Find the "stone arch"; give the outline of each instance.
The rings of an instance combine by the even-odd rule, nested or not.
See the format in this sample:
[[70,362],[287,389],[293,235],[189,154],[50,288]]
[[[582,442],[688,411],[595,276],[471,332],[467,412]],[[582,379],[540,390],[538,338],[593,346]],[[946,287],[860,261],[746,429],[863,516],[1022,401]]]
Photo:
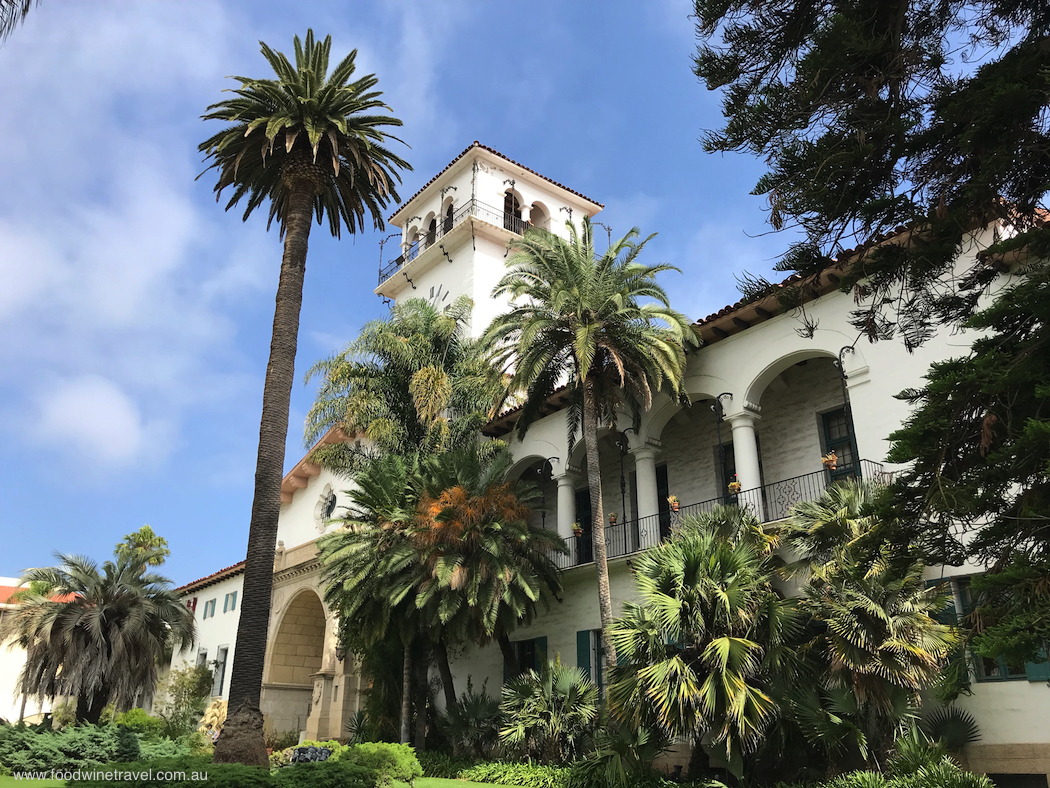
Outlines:
[[[563,468],[559,450],[552,444],[546,441],[531,443],[530,453],[519,457],[508,471],[506,477],[509,482],[521,478],[523,473],[551,457],[556,458],[550,460],[553,472],[557,473]],[[547,454],[540,453],[548,450]]]
[[[683,409],[682,405],[666,396],[661,395],[650,410],[643,415],[639,436],[640,440],[652,439],[659,440],[666,425],[675,415]],[[732,392],[732,386],[728,381],[714,376],[700,374],[688,376],[685,380],[685,390],[694,404],[704,400],[712,400],[723,392]]]
[[734,411],[745,407],[745,402],[760,406],[763,394],[770,383],[785,370],[802,362],[816,358],[828,358],[836,360],[842,347],[854,346],[853,352],[846,355],[845,360],[847,372],[864,367],[865,362],[862,350],[854,345],[856,339],[836,330],[818,330],[812,339],[803,339],[792,332],[760,346],[754,347],[755,351],[741,371],[740,379],[745,383],[740,388],[740,402],[735,401],[738,393],[734,391]]
[[439,218],[435,212],[431,211],[424,218],[421,226],[425,245],[429,246],[435,242],[438,234]]
[[453,225],[455,210],[454,198],[451,196],[447,196],[444,201],[439,212],[440,219],[441,233],[443,235],[451,231]]
[[314,589],[303,588],[288,603],[277,627],[270,645],[270,651],[266,674],[268,683],[296,687],[311,690],[313,686],[313,675],[321,669],[324,655],[327,612]]
[[538,200],[532,203],[530,213],[530,222],[534,227],[549,230],[551,221],[551,210],[542,202]]

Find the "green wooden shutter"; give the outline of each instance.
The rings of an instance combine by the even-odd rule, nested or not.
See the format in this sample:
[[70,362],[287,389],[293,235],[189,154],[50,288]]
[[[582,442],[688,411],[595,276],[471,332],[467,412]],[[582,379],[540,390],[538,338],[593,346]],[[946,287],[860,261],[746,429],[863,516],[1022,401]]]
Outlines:
[[1025,670],[1027,681],[1037,681],[1050,682],[1050,661],[1046,661],[1047,654],[1045,650],[1042,650],[1039,655],[1044,658],[1043,662],[1036,663],[1030,662],[1025,664]]
[[591,677],[591,634],[590,630],[582,630],[577,632],[577,666],[582,669],[589,680]]
[[955,605],[955,599],[952,590],[951,582],[949,578],[939,578],[925,581],[925,586],[927,589],[943,585],[943,592],[948,598],[949,604],[942,610],[932,617],[939,623],[948,626],[958,626],[958,617]]
[[533,666],[538,672],[542,670],[547,663],[547,637],[535,637],[535,647],[534,651],[536,664]]

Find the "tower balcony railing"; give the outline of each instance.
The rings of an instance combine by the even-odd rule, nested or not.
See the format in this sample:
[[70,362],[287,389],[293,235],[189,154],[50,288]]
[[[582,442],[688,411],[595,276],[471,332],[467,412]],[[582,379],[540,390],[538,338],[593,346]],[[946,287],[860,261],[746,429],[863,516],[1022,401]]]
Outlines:
[[[826,469],[794,477],[758,487],[679,507],[678,511],[668,511],[605,527],[606,557],[612,559],[635,553],[657,544],[670,536],[684,518],[709,513],[719,506],[735,506],[749,509],[764,523],[785,519],[797,503],[819,500],[826,489],[834,483],[847,479],[862,479],[884,483],[891,481],[892,473],[883,471],[882,464],[873,461],[861,460],[850,466],[840,466],[834,473]],[[593,541],[589,532],[566,539],[569,554],[555,554],[552,559],[562,570],[594,562]]]
[[402,268],[439,241],[467,218],[474,217],[522,236],[533,225],[516,215],[493,207],[472,198],[460,206],[451,217],[444,217],[436,226],[434,232],[429,232],[408,247],[407,251],[380,268],[379,281],[380,285],[398,273]]

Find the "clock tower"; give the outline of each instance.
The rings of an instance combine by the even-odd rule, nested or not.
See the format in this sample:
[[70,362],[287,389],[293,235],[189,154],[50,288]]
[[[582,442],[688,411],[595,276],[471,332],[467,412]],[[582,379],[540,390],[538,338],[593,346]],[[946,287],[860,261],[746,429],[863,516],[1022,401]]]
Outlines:
[[396,302],[422,297],[440,309],[465,294],[475,303],[469,332],[476,337],[509,305],[505,299],[493,300],[492,291],[504,273],[509,246],[530,227],[540,227],[567,238],[566,219],[578,224],[582,216],[595,216],[604,206],[476,141],[474,142],[393,214],[389,221],[402,232],[399,256],[382,261],[375,293]]

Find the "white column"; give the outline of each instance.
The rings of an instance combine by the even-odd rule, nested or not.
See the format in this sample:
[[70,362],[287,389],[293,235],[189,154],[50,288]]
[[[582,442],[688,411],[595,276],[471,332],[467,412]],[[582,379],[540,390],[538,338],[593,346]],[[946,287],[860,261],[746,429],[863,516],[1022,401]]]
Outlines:
[[576,519],[576,511],[575,490],[576,476],[567,472],[556,476],[557,486],[557,532],[562,538],[569,539],[572,535],[572,525]]
[[751,411],[743,411],[725,417],[731,424],[737,479],[740,483],[743,492],[740,497],[741,504],[748,505],[760,519],[764,519],[761,491],[761,479],[758,448],[756,439],[755,424],[759,416]]
[[660,542],[660,532],[658,520],[659,510],[659,498],[656,474],[656,464],[657,450],[650,446],[643,446],[630,451],[635,461],[638,507],[637,515],[639,519],[650,518],[639,524],[639,547],[644,548]]
[[524,222],[529,222],[531,214],[531,205],[522,205],[520,209],[521,211],[521,217]]

